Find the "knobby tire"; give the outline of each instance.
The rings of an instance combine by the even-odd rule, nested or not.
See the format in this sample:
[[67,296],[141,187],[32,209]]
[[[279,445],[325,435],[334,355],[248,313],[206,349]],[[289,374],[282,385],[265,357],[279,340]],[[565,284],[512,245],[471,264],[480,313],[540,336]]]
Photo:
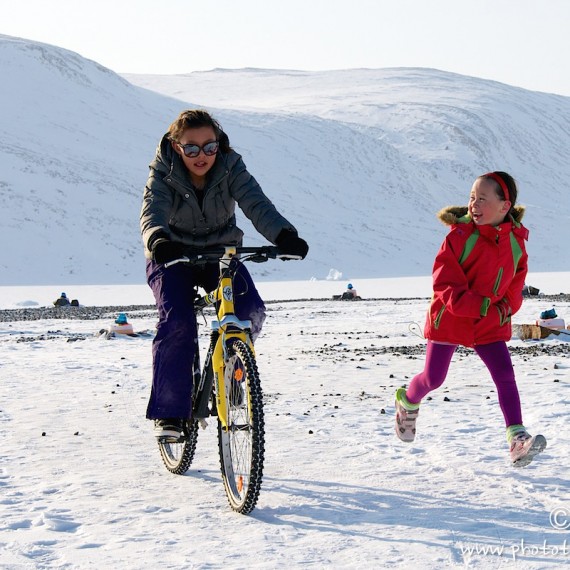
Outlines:
[[264,456],[264,418],[262,393],[259,375],[253,352],[247,344],[240,340],[233,340],[228,347],[225,368],[225,382],[227,387],[228,429],[224,430],[220,421],[218,421],[218,436],[220,460],[222,476],[229,504],[234,511],[243,514],[248,514],[255,508],[259,495],[262,481]]
[[184,437],[178,442],[171,443],[158,441],[158,445],[163,462],[167,470],[175,474],[182,475],[189,469],[194,457],[198,436],[198,422],[194,420],[188,420],[185,430]]

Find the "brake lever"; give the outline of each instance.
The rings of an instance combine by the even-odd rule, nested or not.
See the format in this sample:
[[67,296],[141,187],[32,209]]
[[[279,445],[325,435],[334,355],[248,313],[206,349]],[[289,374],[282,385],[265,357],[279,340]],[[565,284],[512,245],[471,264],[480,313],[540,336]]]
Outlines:
[[248,260],[253,262],[255,263],[259,263],[268,261],[269,258],[267,254],[263,253],[260,253],[249,257]]
[[185,263],[190,261],[190,257],[184,256],[177,259],[172,260],[164,264],[164,267],[167,268],[178,263]]

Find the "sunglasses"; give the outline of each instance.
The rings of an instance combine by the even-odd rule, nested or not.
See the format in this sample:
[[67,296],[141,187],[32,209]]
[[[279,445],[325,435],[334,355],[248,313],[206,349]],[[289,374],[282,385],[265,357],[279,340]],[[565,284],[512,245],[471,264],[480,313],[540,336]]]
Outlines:
[[205,144],[201,146],[194,144],[185,144],[177,143],[182,150],[185,156],[190,158],[194,158],[199,156],[200,152],[203,151],[206,156],[212,156],[216,154],[218,150],[219,146],[219,141],[213,141]]

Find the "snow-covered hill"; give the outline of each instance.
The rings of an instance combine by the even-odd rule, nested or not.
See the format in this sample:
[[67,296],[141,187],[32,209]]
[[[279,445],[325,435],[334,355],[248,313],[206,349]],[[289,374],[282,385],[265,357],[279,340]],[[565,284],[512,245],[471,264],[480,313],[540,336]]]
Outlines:
[[[341,271],[344,278],[429,275],[433,257],[445,231],[433,214],[447,203],[465,203],[473,177],[487,170],[501,168],[512,172],[519,181],[523,202],[529,206],[526,221],[531,230],[531,271],[566,271],[570,256],[565,245],[565,228],[570,215],[567,181],[570,177],[570,98],[531,92],[488,81],[425,69],[352,70],[329,72],[280,72],[268,70],[213,71],[179,76],[122,76],[62,48],[0,35],[0,104],[4,114],[0,129],[0,193],[5,211],[0,236],[5,246],[0,259],[0,284],[43,284],[138,283],[144,281],[142,251],[137,220],[147,169],[159,138],[179,111],[192,106],[208,107],[220,121],[247,165],[282,213],[293,222],[312,247],[304,263],[270,264],[256,268],[257,279],[321,279]],[[264,242],[241,216],[249,245]]]

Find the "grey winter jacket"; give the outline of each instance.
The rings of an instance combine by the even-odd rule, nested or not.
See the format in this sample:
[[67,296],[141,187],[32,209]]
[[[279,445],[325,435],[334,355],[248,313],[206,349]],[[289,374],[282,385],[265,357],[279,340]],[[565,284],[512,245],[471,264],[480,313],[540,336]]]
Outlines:
[[165,135],[157,149],[155,159],[151,162],[149,176],[144,192],[140,221],[141,232],[147,258],[151,258],[150,246],[159,233],[167,235],[172,240],[196,248],[223,245],[241,245],[243,233],[236,225],[235,208],[236,202],[260,234],[273,244],[282,229],[297,230],[276,209],[254,178],[248,171],[240,155],[233,150],[228,153],[218,152],[215,162],[208,175],[201,209],[182,158],[173,150],[170,142]]

